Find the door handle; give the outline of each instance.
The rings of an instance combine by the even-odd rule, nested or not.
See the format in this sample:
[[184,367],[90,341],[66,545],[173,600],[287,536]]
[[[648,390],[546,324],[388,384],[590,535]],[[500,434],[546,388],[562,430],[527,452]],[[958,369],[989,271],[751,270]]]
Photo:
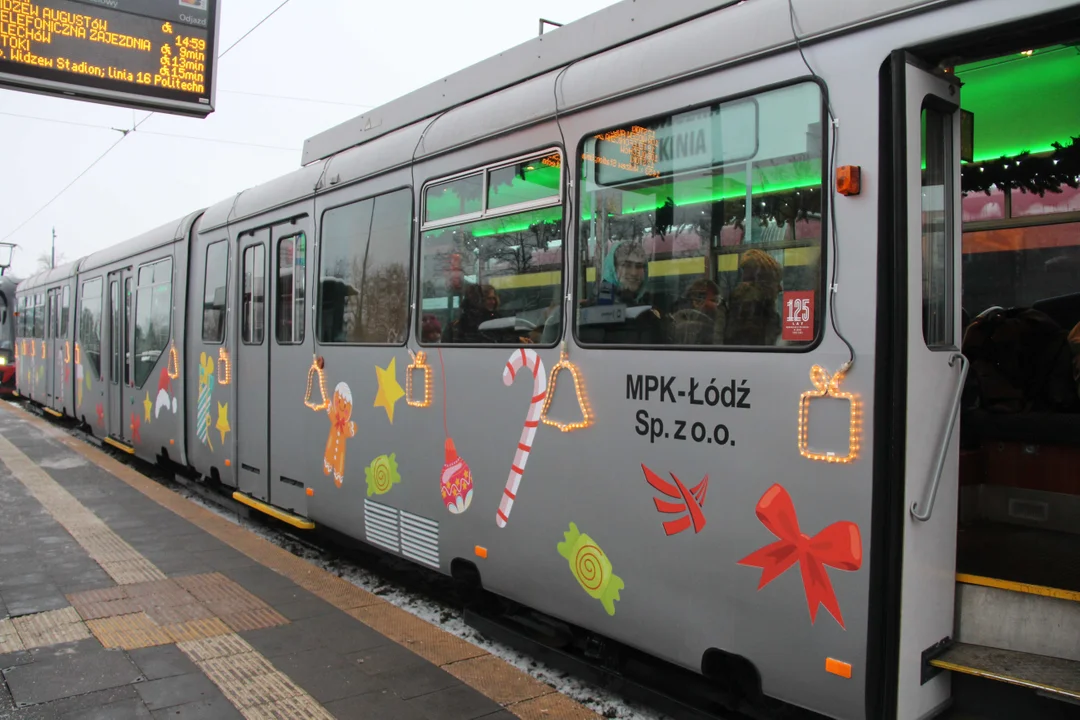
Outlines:
[[951,408],[944,438],[939,450],[936,465],[930,485],[927,500],[925,504],[925,511],[920,509],[920,505],[918,501],[912,503],[910,510],[911,515],[917,520],[924,522],[928,520],[932,513],[942,474],[945,460],[949,447],[961,401],[969,365],[967,358],[961,353],[954,353],[949,360],[950,368],[958,358],[961,363],[960,379],[954,397]]

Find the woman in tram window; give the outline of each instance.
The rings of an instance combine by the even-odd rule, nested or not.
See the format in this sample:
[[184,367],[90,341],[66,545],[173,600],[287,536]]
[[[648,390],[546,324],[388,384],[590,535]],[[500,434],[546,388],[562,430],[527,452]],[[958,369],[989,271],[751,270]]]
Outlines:
[[740,282],[732,291],[728,300],[728,309],[724,340],[726,344],[736,345],[767,346],[776,345],[781,333],[781,320],[777,305],[782,286],[782,268],[774,258],[759,249],[751,249],[744,254],[740,263]]

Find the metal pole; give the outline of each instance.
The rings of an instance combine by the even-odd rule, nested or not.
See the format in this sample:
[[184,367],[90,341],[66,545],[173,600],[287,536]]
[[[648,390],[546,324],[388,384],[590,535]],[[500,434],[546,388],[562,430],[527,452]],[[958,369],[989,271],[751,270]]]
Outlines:
[[55,240],[56,236],[55,227],[52,227],[52,245],[51,254],[50,269],[55,268]]

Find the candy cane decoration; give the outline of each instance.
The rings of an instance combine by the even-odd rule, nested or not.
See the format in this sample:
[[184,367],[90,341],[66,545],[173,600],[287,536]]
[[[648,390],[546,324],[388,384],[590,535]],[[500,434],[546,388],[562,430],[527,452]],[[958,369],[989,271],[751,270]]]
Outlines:
[[532,445],[541,413],[542,405],[547,393],[547,379],[543,363],[535,351],[528,349],[521,349],[510,357],[503,372],[503,385],[510,386],[514,382],[517,372],[524,367],[532,372],[533,380],[533,394],[529,409],[514,459],[499,507],[496,520],[498,527],[505,527],[507,522]]

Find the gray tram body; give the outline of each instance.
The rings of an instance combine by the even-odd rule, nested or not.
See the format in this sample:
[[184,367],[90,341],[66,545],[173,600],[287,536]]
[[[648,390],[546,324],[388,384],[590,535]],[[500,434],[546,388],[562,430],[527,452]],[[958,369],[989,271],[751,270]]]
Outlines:
[[[952,633],[957,499],[955,438],[929,522],[914,521],[906,508],[925,496],[956,375],[942,354],[905,344],[907,374],[884,376],[882,303],[891,302],[879,269],[894,262],[880,236],[886,203],[881,157],[894,152],[879,104],[883,70],[895,50],[1080,7],[1075,1],[838,0],[794,3],[803,48],[816,76],[810,76],[792,36],[788,0],[690,3],[624,2],[468,69],[307,141],[302,168],[123,243],[21,283],[20,298],[68,286],[73,296],[69,324],[46,351],[50,363],[37,373],[38,356],[20,356],[19,392],[152,460],[165,456],[252,499],[450,574],[455,561],[474,564],[485,589],[698,673],[715,651],[745,659],[759,674],[764,694],[836,718],[924,718],[949,701],[948,672],[922,682],[921,653]],[[703,349],[605,346],[582,341],[569,309],[579,296],[580,144],[597,133],[650,117],[794,86],[798,82],[821,88],[810,114],[825,129],[820,151],[824,205],[815,339],[798,347]],[[440,347],[419,340],[420,294],[419,243],[427,186],[466,171],[557,151],[561,156],[562,257],[561,324],[540,343]],[[382,344],[318,343],[320,230],[325,211],[396,192],[409,197],[409,319],[399,338]],[[762,521],[762,501],[779,485],[790,496],[802,535],[811,538],[838,522],[854,532],[858,562],[826,569],[844,624],[817,604],[812,622],[801,563],[759,587],[763,568],[739,563],[778,539]],[[504,385],[503,368],[522,350],[536,351],[549,375],[563,344],[582,380],[593,424],[570,433],[540,422],[505,528],[495,522],[533,389],[531,376]],[[131,280],[134,300],[142,266],[168,258],[171,265],[169,344],[144,360],[150,367],[139,384],[116,376],[109,314],[111,282]],[[854,462],[809,460],[798,449],[800,406],[814,365],[835,374],[850,358],[829,316],[853,346],[855,359],[840,388],[857,397],[862,419]],[[283,343],[274,337],[279,247],[304,234],[303,340]],[[644,468],[666,480],[675,475],[688,487],[708,478],[704,525],[668,535]],[[605,603],[589,595],[558,549],[574,526],[602,550],[623,587]],[[340,382],[348,385],[355,433],[344,440],[344,477],[340,486],[326,470],[333,421],[304,403],[320,399],[318,356],[329,400]],[[77,343],[85,366],[83,287],[101,278],[100,369],[64,376],[63,345]],[[424,351],[433,375],[430,406],[375,405],[390,362],[403,389],[413,353]],[[449,513],[439,492],[447,432],[472,473],[473,497],[465,513]],[[207,330],[205,280],[222,256],[207,252],[222,240],[227,262],[223,338]],[[833,193],[831,110],[840,121],[835,164],[861,166],[862,193],[847,198]],[[845,405],[811,430],[813,445],[846,446],[853,418]],[[571,374],[563,370],[549,416],[570,421],[579,417]],[[365,471],[392,453],[400,478],[386,493],[370,493]],[[904,388],[906,426],[888,426],[897,390],[881,405],[886,386]],[[919,272],[907,277],[910,305],[898,316],[918,325]],[[253,246],[264,271],[245,278],[240,261]],[[245,303],[245,283],[263,292],[262,308]],[[424,373],[413,370],[413,401],[424,394]],[[848,664],[850,677],[825,671],[831,660]],[[900,442],[891,452],[877,434],[884,427]],[[833,296],[834,232],[841,262]],[[902,455],[899,476],[882,466]],[[916,269],[921,258],[913,242],[909,258]]]

